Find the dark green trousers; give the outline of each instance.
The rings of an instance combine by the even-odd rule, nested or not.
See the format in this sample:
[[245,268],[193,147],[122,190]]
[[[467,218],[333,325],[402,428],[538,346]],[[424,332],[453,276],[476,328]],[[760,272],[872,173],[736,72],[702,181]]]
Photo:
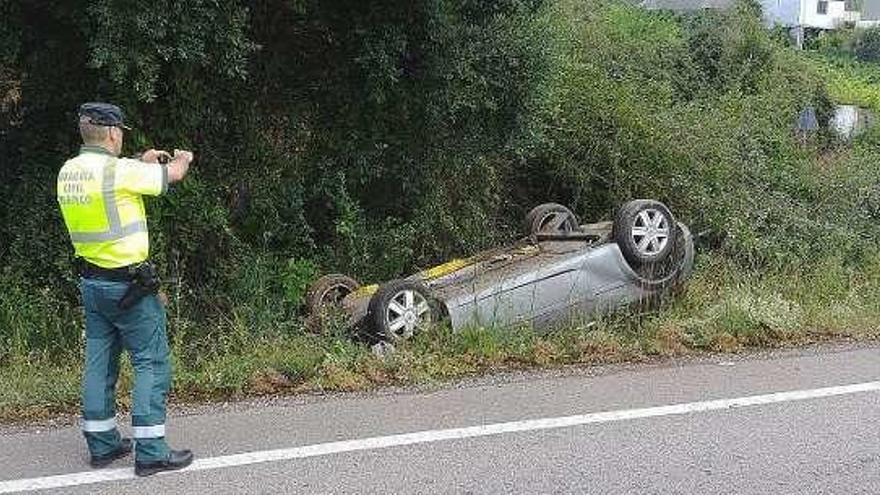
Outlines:
[[132,393],[132,422],[136,461],[152,461],[166,458],[170,452],[165,439],[166,396],[170,385],[171,371],[165,322],[166,318],[164,308],[156,296],[147,296],[130,309],[123,311],[116,306],[128,287],[127,283],[93,279],[82,279],[80,285],[86,317],[86,360],[82,386],[83,430],[91,456],[103,456],[119,448],[120,438],[115,419],[116,385],[119,372],[119,359],[123,349],[129,352],[134,372],[134,383]]

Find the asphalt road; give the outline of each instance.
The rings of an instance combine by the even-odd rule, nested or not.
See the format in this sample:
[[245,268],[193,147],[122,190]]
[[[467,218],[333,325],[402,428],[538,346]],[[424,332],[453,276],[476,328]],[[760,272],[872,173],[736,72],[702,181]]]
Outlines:
[[[741,357],[723,356],[665,364],[564,370],[546,373],[507,374],[427,391],[386,391],[374,394],[308,398],[207,407],[173,413],[168,425],[171,445],[192,448],[204,463],[202,469],[133,480],[130,459],[121,460],[106,470],[89,470],[80,434],[75,426],[0,430],[0,492],[45,481],[47,477],[64,474],[67,485],[40,493],[90,494],[133,494],[420,493],[464,493],[849,494],[880,494],[880,344],[853,346],[830,346]],[[813,390],[868,383],[864,390],[838,392],[827,397]],[[508,425],[509,433],[489,431],[499,424]],[[560,426],[551,419],[563,417],[574,424]],[[766,395],[796,391],[802,395]],[[420,433],[412,438],[392,435]],[[252,456],[223,457],[245,452]]]

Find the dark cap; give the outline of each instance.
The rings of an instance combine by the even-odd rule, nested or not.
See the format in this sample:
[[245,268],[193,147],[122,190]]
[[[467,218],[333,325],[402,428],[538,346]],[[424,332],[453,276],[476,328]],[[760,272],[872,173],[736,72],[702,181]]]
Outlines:
[[89,102],[81,105],[79,111],[79,117],[88,117],[90,123],[96,125],[118,127],[128,130],[131,128],[124,124],[124,112],[117,106],[112,104],[99,102]]

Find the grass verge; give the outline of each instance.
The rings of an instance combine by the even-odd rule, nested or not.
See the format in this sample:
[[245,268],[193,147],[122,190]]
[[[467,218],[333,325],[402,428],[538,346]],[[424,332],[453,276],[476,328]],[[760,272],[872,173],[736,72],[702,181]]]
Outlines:
[[[341,337],[332,338],[299,334],[259,340],[239,340],[235,346],[201,355],[174,343],[175,377],[172,401],[191,402],[238,399],[253,396],[328,391],[355,391],[390,385],[420,384],[491,371],[579,364],[596,364],[678,356],[704,352],[736,352],[753,347],[796,345],[835,338],[876,339],[880,337],[880,256],[850,268],[838,260],[830,260],[797,272],[779,271],[758,275],[744,272],[728,261],[705,258],[700,261],[695,277],[681,296],[654,311],[640,314],[620,314],[542,334],[525,329],[473,329],[454,334],[439,327],[400,347],[391,355],[377,358],[367,347]],[[73,356],[63,361],[40,358],[12,360],[0,369],[0,422],[12,422],[45,419],[61,413],[76,413],[79,399],[80,358]],[[123,366],[119,396],[120,410],[128,409],[131,378],[129,366]]]

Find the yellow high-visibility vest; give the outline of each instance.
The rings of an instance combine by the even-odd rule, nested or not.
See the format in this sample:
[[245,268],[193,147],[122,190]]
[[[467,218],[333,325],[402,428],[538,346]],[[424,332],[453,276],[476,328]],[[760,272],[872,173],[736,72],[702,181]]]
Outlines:
[[77,256],[103,268],[116,268],[143,262],[149,257],[149,241],[143,195],[157,196],[166,192],[168,184],[167,170],[165,166],[126,158],[118,158],[101,147],[83,146],[79,155],[67,161],[60,170],[57,181],[57,197],[61,211]]

